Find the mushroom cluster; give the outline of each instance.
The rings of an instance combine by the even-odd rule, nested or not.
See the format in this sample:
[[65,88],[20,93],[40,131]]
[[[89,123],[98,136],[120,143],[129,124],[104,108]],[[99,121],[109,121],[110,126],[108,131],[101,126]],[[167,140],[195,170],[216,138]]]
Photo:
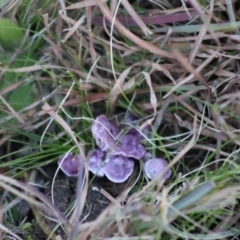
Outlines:
[[[88,170],[97,176],[101,177],[105,176],[114,183],[121,183],[127,180],[134,170],[134,160],[140,160],[144,162],[144,170],[147,177],[151,179],[155,178],[158,175],[166,168],[167,164],[165,160],[158,158],[153,158],[150,152],[146,151],[141,142],[143,137],[141,132],[134,128],[123,131],[127,133],[121,134],[121,133],[117,126],[108,120],[105,115],[100,115],[95,121],[92,126],[92,134],[98,148],[92,151],[90,151],[87,157],[88,163]],[[80,168],[83,164],[81,159],[78,154],[75,158],[71,152],[62,156],[61,156],[58,162],[61,169],[69,176],[77,176]],[[166,179],[171,176],[171,168],[162,176]]]

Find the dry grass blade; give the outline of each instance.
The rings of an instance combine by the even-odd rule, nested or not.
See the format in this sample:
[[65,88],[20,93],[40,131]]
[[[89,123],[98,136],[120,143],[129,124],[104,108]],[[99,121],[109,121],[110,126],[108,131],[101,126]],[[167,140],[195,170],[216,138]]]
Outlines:
[[168,69],[166,68],[162,65],[158,63],[152,62],[146,59],[142,61],[141,64],[143,66],[151,66],[153,69],[164,73],[164,75],[168,77],[174,84],[176,84],[174,79]]
[[[154,14],[149,13],[149,16],[139,16],[141,20],[142,21],[146,24],[150,25],[154,25],[158,24],[161,25],[169,23],[175,23],[183,21],[190,20],[195,17],[199,15],[196,11],[190,11],[189,14],[185,12],[175,13],[167,13],[159,15],[152,13]],[[118,16],[117,19],[122,24],[125,26],[138,26],[139,24],[132,17],[124,16]],[[102,20],[103,22],[103,17],[94,17],[92,21],[95,25],[101,26],[103,25]],[[111,22],[107,21],[105,22],[106,26],[111,26]],[[111,12],[114,14],[115,10],[113,12],[111,7]],[[111,3],[112,5],[112,0]]]
[[5,105],[12,114],[20,123],[24,123],[24,120],[22,118],[12,107],[2,96],[0,93],[0,99]]
[[49,18],[48,14],[44,14],[42,15],[44,22],[44,24],[48,35],[52,40],[53,37],[49,28]]
[[110,2],[110,10],[114,15],[114,11],[115,12],[117,8],[118,2],[117,0],[113,0],[111,1]]
[[143,74],[150,89],[150,100],[152,108],[153,108],[154,114],[152,118],[147,120],[141,125],[141,129],[142,129],[148,125],[152,125],[151,124],[155,117],[157,112],[157,108],[158,104],[157,105],[157,100],[154,90],[153,90],[151,78],[149,73],[145,72],[142,72],[142,74]]
[[[164,99],[170,95],[177,89],[181,86],[187,83],[191,83],[194,79],[195,81],[194,76],[195,76],[192,72],[190,75],[183,80],[182,78],[181,78],[176,81],[177,83],[168,93],[163,96],[163,100]],[[208,58],[199,66],[198,65],[197,69],[193,69],[194,73],[196,73],[196,74],[203,70],[204,68],[205,67],[217,56],[216,53],[214,53]],[[204,78],[203,80],[201,76],[200,75],[200,79],[206,84]],[[207,84],[207,89],[209,89],[209,87]],[[177,51],[175,51],[179,53],[176,54],[179,54],[180,53]],[[184,62],[187,63],[187,62],[188,61]],[[182,54],[181,55],[182,57]],[[211,91],[210,92],[211,94]]]
[[36,206],[32,205],[31,204],[31,208],[36,219],[39,224],[39,225],[44,233],[52,240],[55,240],[57,236],[56,235],[49,226],[46,222],[44,216],[43,218],[42,214]]
[[79,27],[84,21],[86,17],[84,14],[73,26],[74,27],[71,27],[66,35],[62,41],[64,44],[71,36]]
[[[185,208],[190,208],[192,204],[194,206],[197,201],[201,201],[203,197],[205,197],[209,192],[213,190],[216,186],[214,182],[206,182],[197,187],[192,191],[186,195],[179,199],[175,202],[173,203],[168,212],[169,223],[170,222],[174,220],[178,216],[173,216],[178,214],[176,213],[183,210]],[[175,212],[176,211],[177,209],[177,212]]]
[[75,143],[79,150],[80,155],[81,153],[81,158],[84,159],[85,159],[84,155],[84,151],[82,146],[80,145],[75,136],[73,132],[70,128],[68,124],[64,121],[62,117],[61,117],[53,110],[49,104],[45,103],[43,107],[42,108],[45,113],[47,113],[56,121],[62,126],[71,137]]
[[[87,28],[89,31],[88,37],[89,39],[89,49],[91,54],[92,62],[92,66],[89,72],[88,76],[93,72],[96,77],[100,80],[101,80],[101,78],[97,72],[96,66],[99,59],[100,59],[100,55],[97,59],[97,54],[94,48],[94,40],[91,28],[92,24],[92,9],[91,7],[87,7],[86,9],[87,19]],[[88,81],[88,78],[85,80]]]
[[5,94],[12,91],[24,83],[24,81],[20,81],[18,82],[6,87],[7,88],[1,89],[0,94],[1,95]]
[[[83,8],[88,7],[94,6],[98,3],[97,2],[96,0],[84,0],[84,1],[70,5],[71,6],[66,7],[66,10],[75,9]],[[103,2],[107,2],[107,0],[100,0]]]
[[11,231],[11,230],[4,226],[5,225],[0,224],[0,229],[6,233],[7,233],[13,237],[18,240],[24,240],[24,239],[20,237]]
[[[198,52],[202,42],[202,40],[207,31],[207,29],[211,21],[211,19],[213,12],[213,7],[214,5],[213,0],[210,5],[211,5],[209,14],[208,14],[207,18],[204,18],[204,24],[201,30],[200,31],[196,41],[195,42],[193,48],[190,53],[189,58],[190,63],[192,63],[197,53]],[[219,41],[215,36],[214,32],[211,32],[211,34],[216,41],[218,44],[219,42]]]
[[31,72],[39,70],[48,69],[62,69],[62,67],[58,66],[54,65],[56,66],[49,64],[45,65],[36,65],[28,67],[16,68],[12,69],[4,68],[0,67],[0,70],[3,71],[13,72],[22,73]]
[[[77,223],[78,225],[79,218],[83,209],[86,200],[88,184],[88,170],[87,161],[85,161],[84,149],[83,148],[79,143],[76,138],[74,134],[67,123],[54,111],[53,110],[46,102],[44,106],[43,105],[43,110],[49,114],[52,118],[60,124],[71,137],[75,143],[79,150],[80,156],[81,154],[81,159],[84,160],[85,169],[84,170],[84,175],[82,170],[81,173],[78,178],[77,195],[77,204],[75,209],[70,220],[70,222],[73,226],[73,230],[72,228],[68,230],[69,234],[75,234]],[[84,186],[84,187],[81,186],[85,185]]]
[[111,108],[112,108],[119,94],[123,91],[122,87],[124,82],[132,68],[133,67],[128,67],[130,68],[125,69],[118,78],[111,91],[110,98],[110,102]]
[[[131,40],[138,46],[142,47],[142,48],[158,55],[161,57],[169,58],[173,58],[173,55],[163,50],[162,50],[153,44],[149,42],[147,42],[141,39],[135,35],[126,28],[116,19],[114,23],[114,25],[120,32]],[[111,22],[112,22],[113,18],[113,16],[109,9],[105,6],[101,0],[96,0],[99,7],[103,13],[106,18]]]
[[133,8],[129,3],[128,0],[122,0],[121,2],[129,14],[138,25],[145,35],[146,36],[148,36],[152,34],[152,31],[148,28],[144,22],[139,16]]
[[[227,11],[229,18],[232,23],[233,24],[237,23],[236,22],[235,14],[233,4],[231,0],[227,0],[226,3]],[[235,34],[238,35],[240,34],[240,32],[238,28],[235,29]]]
[[[104,233],[106,229],[110,226],[112,226],[112,228],[110,231],[109,235],[115,231],[113,230],[116,230],[114,226],[115,226],[116,214],[119,213],[121,208],[119,204],[111,204],[97,217],[97,219],[89,223],[88,222],[80,225],[78,227],[79,232],[82,232],[79,236],[78,240],[84,240],[86,239],[94,233],[95,237],[102,235],[102,236],[106,235]],[[120,202],[117,197],[116,202],[116,203]],[[120,196],[119,199],[122,199],[122,196]],[[121,216],[125,216],[127,215],[123,215]]]
[[196,70],[198,69],[194,69],[189,62],[185,57],[184,55],[179,52],[180,51],[175,50],[174,52],[177,60],[178,60],[178,61],[186,70],[194,75],[208,90],[209,92],[210,97],[211,95],[211,91],[209,87],[209,86],[204,78],[200,75],[199,71]]
[[[0,186],[6,190],[16,195],[39,208],[48,213],[52,213],[54,215],[66,226],[68,225],[68,222],[59,210],[53,206],[48,198],[40,192],[27,184],[18,181],[9,177],[0,174]],[[23,191],[27,192],[29,195],[27,196]],[[37,197],[40,201],[33,199]],[[20,191],[17,188],[23,189]]]
[[169,97],[163,102],[161,110],[157,113],[156,118],[153,125],[155,129],[158,129],[161,124],[164,114],[167,109],[169,105],[169,104],[173,102],[173,98],[171,97]]
[[[3,68],[0,67],[1,72],[2,71],[13,72],[20,73],[33,72],[46,69],[55,69],[64,70],[68,70],[79,75],[79,76],[83,78],[87,78],[88,76],[89,75],[85,72],[84,72],[74,69],[71,68],[67,69],[65,67],[61,67],[56,65],[46,64],[48,65],[36,65],[28,67],[16,68],[13,69]],[[109,83],[108,79],[105,80],[106,84],[102,81],[98,81],[100,80],[92,76],[89,76],[89,82],[95,83],[97,85],[105,89],[109,89],[109,87],[106,83]]]
[[100,189],[100,193],[104,195],[109,201],[110,199],[110,202],[120,208],[122,207],[120,203],[114,198],[105,190],[102,188]]
[[9,10],[10,9],[14,8],[15,5],[18,5],[21,0],[2,0],[0,4],[1,11],[0,12],[0,18],[2,18]]

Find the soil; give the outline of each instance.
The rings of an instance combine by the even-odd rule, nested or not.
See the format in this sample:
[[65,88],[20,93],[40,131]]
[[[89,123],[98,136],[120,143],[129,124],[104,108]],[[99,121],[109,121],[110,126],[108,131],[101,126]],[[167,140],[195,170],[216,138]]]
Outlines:
[[[88,188],[88,192],[86,202],[80,219],[84,222],[92,221],[97,218],[102,211],[111,203],[99,190],[102,188],[106,190],[110,194],[114,197],[121,193],[125,185],[126,184],[115,184],[110,182],[104,178],[95,178],[91,183]],[[63,214],[75,200],[77,180],[78,179],[74,178],[68,177],[63,174],[59,174],[55,181],[53,193],[54,202],[56,206]],[[44,233],[39,225],[36,221],[34,217],[28,204],[23,200],[19,205],[18,209],[21,215],[25,216],[27,215],[31,217],[33,225],[31,234],[27,233],[28,236],[31,235],[31,238],[37,240],[45,240],[48,238]],[[48,188],[43,188],[43,193],[51,199],[51,184],[48,184]],[[55,232],[56,235],[60,235],[64,240],[66,237],[64,230],[60,227],[59,227]],[[46,223],[51,229],[55,229],[56,223],[53,221],[45,218]],[[49,183],[50,182],[48,178]]]

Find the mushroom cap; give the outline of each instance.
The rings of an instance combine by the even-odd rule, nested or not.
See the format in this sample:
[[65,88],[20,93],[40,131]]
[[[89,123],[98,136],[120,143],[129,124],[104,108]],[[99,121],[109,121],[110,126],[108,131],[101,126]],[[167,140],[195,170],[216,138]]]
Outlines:
[[[152,126],[150,125],[148,125],[142,129],[142,132],[145,137],[150,138],[151,138],[152,134]],[[142,135],[140,136],[143,138],[144,138]]]
[[150,151],[146,151],[143,157],[142,158],[142,159],[144,163],[149,160],[152,159],[153,159],[152,153]]
[[146,138],[150,138],[152,134],[151,130],[152,130],[151,126],[149,125],[148,125],[142,129],[138,128],[140,129],[138,129],[134,127],[130,128],[127,133],[127,134],[131,134],[140,139],[139,140],[139,141],[144,140]]
[[[150,137],[151,127],[152,126],[148,125],[142,129],[137,130],[138,127],[139,129],[139,117],[138,117],[134,114],[130,112],[129,112],[125,115],[124,122],[126,124],[132,126],[128,131],[127,133],[132,134],[139,137],[140,140],[144,139],[144,135],[148,137]],[[133,125],[135,126],[137,127],[133,127]]]
[[131,158],[140,159],[143,157],[146,151],[144,147],[141,145],[139,136],[134,134],[128,133],[121,137],[118,144],[114,147],[111,153],[113,154],[111,155],[122,155],[122,156]]
[[112,123],[107,119],[105,115],[100,115],[99,118],[98,116],[92,126],[92,132],[93,136],[95,139],[97,144],[102,151],[107,151],[112,148],[115,144],[115,141],[120,132],[118,128]]
[[90,171],[97,176],[102,177],[105,175],[103,169],[103,168],[105,164],[104,159],[105,161],[106,153],[98,149],[96,149],[94,150],[89,152],[88,157],[88,170]]
[[130,128],[127,132],[127,134],[130,134],[139,139],[140,142],[143,138],[143,137],[140,130],[138,130],[135,128]]
[[[154,158],[145,162],[144,167],[145,172],[148,178],[152,179],[156,177],[167,167],[167,163],[166,160],[159,158]],[[163,178],[166,179],[170,178],[172,171],[170,168],[164,175]]]
[[119,129],[112,123],[108,121],[105,115],[100,115],[96,120],[92,126],[92,132],[93,136],[95,139],[97,144],[102,151],[111,151],[112,156],[113,155],[120,155],[137,159],[141,159],[145,152],[145,150],[143,146],[142,146],[140,142],[141,138],[141,134],[135,129],[130,129],[130,132],[121,137],[119,137],[119,133],[120,133]]
[[113,182],[117,183],[121,183],[127,180],[130,175],[132,174],[134,167],[134,162],[126,157],[119,155],[111,155],[108,160],[103,169],[104,172],[107,178]]
[[131,124],[138,121],[139,119],[140,118],[133,113],[128,111],[125,116],[124,119],[124,123]]
[[81,159],[80,155],[78,155],[74,156],[71,152],[68,153],[63,155],[59,158],[58,163],[59,166],[62,171],[68,176],[77,176],[79,175],[79,171],[80,167],[84,168],[83,160]]

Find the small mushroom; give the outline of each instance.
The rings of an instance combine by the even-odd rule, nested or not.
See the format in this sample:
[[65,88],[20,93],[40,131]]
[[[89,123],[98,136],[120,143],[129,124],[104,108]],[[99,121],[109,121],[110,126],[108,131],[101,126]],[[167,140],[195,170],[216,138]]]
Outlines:
[[113,155],[121,155],[127,157],[131,157],[137,159],[139,159],[144,155],[145,151],[144,147],[141,145],[140,141],[140,137],[138,131],[137,132],[136,128],[134,133],[128,133],[118,139],[119,135],[119,130],[114,124],[107,120],[106,116],[104,115],[100,115],[96,120],[92,126],[92,132],[93,136],[95,139],[97,144],[102,151],[111,151],[112,156]]
[[141,133],[141,130],[137,130],[136,128],[132,128],[128,129],[128,130],[126,134],[130,134],[139,139],[140,142],[143,138],[143,137]]
[[[167,167],[167,163],[164,159],[158,158],[152,158],[154,159],[147,160],[144,165],[144,169],[146,174],[148,178],[152,179],[156,177]],[[170,168],[164,175],[163,178],[167,179],[170,178],[172,171]]]
[[107,163],[104,166],[103,170],[107,178],[113,182],[117,183],[121,183],[127,180],[130,175],[132,174],[134,167],[134,162],[126,157],[119,155],[111,155],[108,159]]
[[143,157],[142,156],[142,160],[144,163],[153,158],[152,153],[150,151],[146,151]]
[[80,167],[84,168],[83,160],[81,159],[80,155],[78,155],[74,156],[73,154],[69,152],[69,153],[63,155],[59,158],[58,163],[59,166],[62,171],[68,176],[78,176],[79,174]]
[[113,149],[111,153],[114,155],[120,155],[131,158],[140,159],[143,157],[146,151],[144,147],[141,145],[139,137],[134,134],[132,134],[128,133],[121,137],[120,136],[119,142]]
[[127,134],[131,134],[139,138],[139,141],[144,140],[146,138],[150,138],[152,134],[151,131],[152,130],[150,125],[148,125],[142,129],[132,128],[129,129],[127,133]]
[[142,129],[136,130],[140,127],[139,124],[139,117],[138,117],[134,114],[130,112],[128,112],[125,116],[124,120],[124,124],[132,126],[137,126],[135,127],[130,127],[130,128],[127,133],[135,135],[137,137],[139,137],[139,140],[143,140],[144,138],[144,136],[149,137],[150,137],[151,133],[151,129],[152,130],[150,125],[148,125]]
[[[147,137],[147,138],[151,138],[152,134],[152,129],[151,125],[148,125],[142,129],[142,131],[143,135]],[[143,136],[142,137],[143,139]]]
[[102,177],[104,176],[103,165],[104,167],[105,163],[104,161],[106,156],[106,153],[98,149],[92,150],[94,151],[89,152],[88,157],[88,170],[90,171],[97,176]]
[[97,144],[102,151],[107,151],[111,149],[112,149],[115,144],[115,141],[119,134],[119,129],[112,123],[107,119],[105,115],[100,115],[99,118],[98,116],[92,126],[92,132],[93,136],[95,139]]

